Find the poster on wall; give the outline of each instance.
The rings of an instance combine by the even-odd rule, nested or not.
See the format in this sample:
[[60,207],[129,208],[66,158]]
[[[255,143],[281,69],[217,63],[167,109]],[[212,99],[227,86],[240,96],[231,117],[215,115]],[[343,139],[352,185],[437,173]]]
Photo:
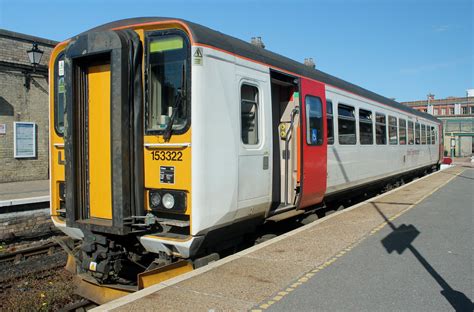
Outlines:
[[6,124],[0,124],[0,135],[2,135],[6,134]]
[[27,158],[36,157],[36,124],[32,122],[14,122],[14,158]]

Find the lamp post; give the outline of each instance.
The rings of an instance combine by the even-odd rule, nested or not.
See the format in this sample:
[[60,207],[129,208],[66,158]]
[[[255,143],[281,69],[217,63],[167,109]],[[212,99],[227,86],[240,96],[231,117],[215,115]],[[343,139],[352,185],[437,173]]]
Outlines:
[[[33,67],[33,73],[37,72],[36,71],[36,67],[40,64],[44,51],[43,51],[38,48],[38,43],[34,42],[31,49],[26,51],[30,62]],[[30,87],[31,77],[31,73],[28,71],[24,71],[25,79],[24,87],[25,86],[29,91]]]
[[33,72],[37,71],[36,70],[36,66],[40,64],[41,59],[44,52],[38,48],[38,44],[37,43],[33,43],[32,49],[27,51],[28,56],[31,64],[33,65]]

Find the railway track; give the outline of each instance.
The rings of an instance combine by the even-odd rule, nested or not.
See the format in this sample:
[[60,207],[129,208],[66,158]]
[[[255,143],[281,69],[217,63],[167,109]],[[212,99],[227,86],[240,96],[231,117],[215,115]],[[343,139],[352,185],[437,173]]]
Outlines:
[[52,255],[56,249],[60,248],[60,245],[56,242],[48,242],[48,243],[38,246],[20,249],[15,251],[10,252],[6,252],[0,255],[0,264],[8,262],[12,262],[17,263],[29,257],[47,254]]

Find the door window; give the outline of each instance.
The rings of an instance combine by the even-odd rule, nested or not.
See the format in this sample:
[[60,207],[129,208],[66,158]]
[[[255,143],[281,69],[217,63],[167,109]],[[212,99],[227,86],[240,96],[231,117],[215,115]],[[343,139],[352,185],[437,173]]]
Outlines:
[[307,131],[306,136],[306,140],[308,145],[323,145],[323,131],[322,109],[322,105],[321,101],[319,97],[310,96],[306,96],[305,100],[306,118]]
[[259,143],[258,130],[259,93],[257,87],[247,84],[243,84],[241,88],[241,138],[243,143],[247,145],[256,145]]

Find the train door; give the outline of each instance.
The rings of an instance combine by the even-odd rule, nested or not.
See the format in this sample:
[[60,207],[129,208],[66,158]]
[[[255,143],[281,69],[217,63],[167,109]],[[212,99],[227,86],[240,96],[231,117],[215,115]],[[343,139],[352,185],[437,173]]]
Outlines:
[[302,151],[301,162],[302,179],[301,186],[301,196],[299,206],[301,208],[307,207],[321,202],[324,196],[326,190],[327,172],[327,130],[325,88],[323,83],[301,78],[301,119],[302,123],[301,132],[301,147]]
[[271,169],[270,164],[271,156],[269,152],[271,144],[269,137],[271,134],[269,121],[271,116],[271,112],[266,101],[270,100],[268,76],[252,71],[248,73],[249,69],[239,68],[239,73],[237,77],[240,113],[239,123],[240,123],[238,151],[239,152],[238,175],[238,210],[236,218],[240,218],[250,214],[253,214],[267,210],[269,206],[270,200],[271,177],[270,173]]
[[273,139],[272,152],[273,156],[272,185],[272,205],[270,214],[288,210],[296,207],[297,197],[299,193],[300,179],[298,168],[299,151],[298,147],[300,138],[298,130],[300,126],[299,121],[299,93],[298,80],[296,77],[271,70],[271,77],[272,115],[272,135]]

